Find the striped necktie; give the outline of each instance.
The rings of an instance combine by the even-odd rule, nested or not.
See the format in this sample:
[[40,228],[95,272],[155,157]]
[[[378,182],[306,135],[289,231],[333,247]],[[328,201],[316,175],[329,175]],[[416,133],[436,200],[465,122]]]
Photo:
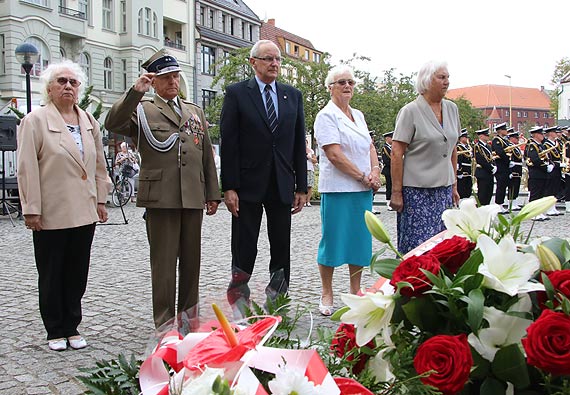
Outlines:
[[181,117],[180,109],[179,109],[174,101],[175,100],[168,100],[167,104],[168,104],[175,114],[177,117],[179,121]]
[[267,111],[270,129],[272,133],[274,132],[278,124],[277,123],[277,117],[273,100],[272,100],[270,92],[272,90],[271,86],[267,84],[265,87],[265,92]]

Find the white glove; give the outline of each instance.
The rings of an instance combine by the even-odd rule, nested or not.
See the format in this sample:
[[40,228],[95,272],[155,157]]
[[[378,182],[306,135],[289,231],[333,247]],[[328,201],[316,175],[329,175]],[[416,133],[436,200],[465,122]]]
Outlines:
[[462,174],[461,174],[457,175],[458,180],[459,179],[461,179],[465,176]]
[[459,162],[458,164],[457,162],[456,169],[457,170],[459,170],[460,166]]
[[509,179],[512,179],[513,178],[513,174],[511,172],[509,175]]
[[561,163],[560,166],[561,169],[563,169],[567,168],[567,164],[565,163]]
[[492,173],[494,176],[495,172],[496,174],[497,168],[496,166],[492,166]]
[[515,162],[511,161],[509,161],[509,168],[511,168],[515,166]]
[[547,172],[549,173],[553,171],[554,165],[552,164],[548,164],[547,167]]

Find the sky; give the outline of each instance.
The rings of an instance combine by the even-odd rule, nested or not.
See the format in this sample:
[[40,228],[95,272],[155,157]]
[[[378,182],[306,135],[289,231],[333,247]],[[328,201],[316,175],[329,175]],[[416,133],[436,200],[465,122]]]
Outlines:
[[330,53],[332,65],[351,58],[354,53],[371,58],[370,62],[355,65],[381,78],[386,70],[394,68],[396,76],[416,73],[423,64],[431,59],[447,61],[450,75],[450,89],[479,85],[494,84],[520,87],[552,89],[551,79],[557,62],[563,58],[570,58],[570,0],[477,0],[473,1],[457,0],[428,1],[422,0],[243,0],[263,20],[275,18],[277,27],[309,40],[317,50]]

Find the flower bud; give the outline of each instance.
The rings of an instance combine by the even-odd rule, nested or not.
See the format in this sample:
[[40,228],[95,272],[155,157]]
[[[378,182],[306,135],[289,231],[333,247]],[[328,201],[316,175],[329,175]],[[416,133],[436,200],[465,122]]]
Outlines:
[[556,202],[556,198],[553,196],[547,196],[530,202],[524,206],[516,217],[514,218],[520,221],[523,221],[544,213],[554,206]]
[[368,229],[372,236],[378,240],[383,243],[390,243],[390,238],[382,222],[370,211],[365,211],[365,222]]
[[544,271],[552,271],[561,270],[561,264],[558,258],[551,249],[541,244],[536,247],[536,254],[539,259],[540,263],[540,269]]

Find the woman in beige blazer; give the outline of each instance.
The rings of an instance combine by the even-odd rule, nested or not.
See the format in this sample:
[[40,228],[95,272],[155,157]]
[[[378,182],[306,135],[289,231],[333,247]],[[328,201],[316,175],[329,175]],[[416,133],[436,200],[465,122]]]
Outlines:
[[38,274],[40,312],[46,329],[49,348],[58,351],[65,350],[68,344],[75,349],[86,347],[87,343],[80,335],[77,328],[82,319],[81,300],[86,288],[91,246],[97,221],[104,222],[108,219],[105,204],[111,183],[107,173],[99,125],[92,116],[79,108],[77,104],[85,77],[80,67],[70,60],[57,64],[51,64],[42,74],[43,92],[46,105],[33,111],[24,117],[18,131],[18,183],[25,226],[33,231],[34,252]]
[[391,161],[392,192],[390,206],[398,212],[397,217],[398,249],[401,253],[406,253],[438,233],[445,229],[441,217],[442,212],[460,200],[456,185],[456,174],[457,156],[456,145],[461,128],[458,110],[455,103],[444,99],[449,85],[449,75],[446,63],[432,61],[425,64],[419,71],[416,86],[419,95],[414,101],[404,106],[397,116],[392,146]]

